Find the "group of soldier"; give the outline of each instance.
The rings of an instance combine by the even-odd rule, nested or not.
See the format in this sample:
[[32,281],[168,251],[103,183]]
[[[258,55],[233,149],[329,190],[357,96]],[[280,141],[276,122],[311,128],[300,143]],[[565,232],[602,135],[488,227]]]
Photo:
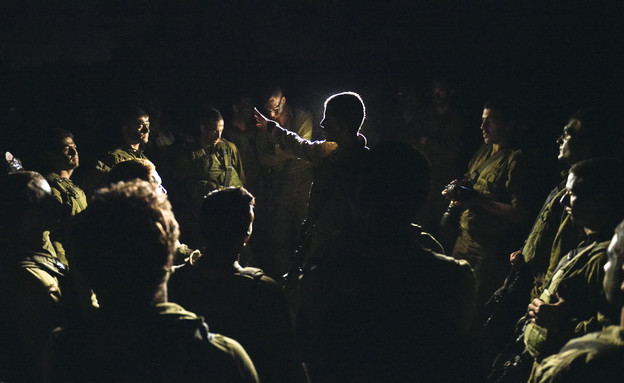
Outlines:
[[[624,205],[613,192],[624,188],[624,166],[620,159],[622,120],[617,110],[583,109],[572,115],[560,136],[558,160],[568,168],[538,210],[544,181],[519,143],[523,116],[516,102],[500,96],[484,104],[480,129],[482,142],[463,175],[440,190],[440,178],[457,171],[458,155],[458,131],[444,132],[444,126],[402,133],[403,142],[383,142],[370,149],[360,131],[367,115],[363,99],[355,92],[336,93],[325,101],[322,122],[325,139],[314,140],[311,115],[292,106],[278,87],[264,97],[264,114],[248,99],[239,100],[227,129],[222,113],[211,107],[199,108],[188,143],[173,147],[150,145],[150,115],[138,106],[119,111],[120,144],[84,173],[82,188],[72,178],[80,160],[72,132],[51,128],[40,138],[38,166],[24,168],[8,155],[9,169],[2,179],[0,239],[5,250],[2,265],[0,380],[65,382],[156,381],[176,380],[265,382],[412,381],[568,382],[600,377],[599,381],[621,381],[624,373],[618,362],[623,355],[624,259]],[[430,216],[441,218],[440,199],[448,207],[439,226]],[[448,113],[441,100],[433,113]],[[436,92],[449,92],[442,82]],[[415,224],[426,216],[425,228]]]

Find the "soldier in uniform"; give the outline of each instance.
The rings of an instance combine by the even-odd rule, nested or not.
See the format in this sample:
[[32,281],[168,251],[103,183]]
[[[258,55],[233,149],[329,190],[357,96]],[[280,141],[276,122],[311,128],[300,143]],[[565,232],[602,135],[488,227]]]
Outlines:
[[570,170],[566,185],[566,192],[561,201],[572,221],[584,229],[584,240],[579,246],[562,258],[539,298],[533,299],[528,308],[528,322],[524,332],[524,342],[527,350],[537,363],[556,352],[570,339],[600,329],[611,321],[617,320],[617,315],[605,300],[602,288],[604,272],[603,267],[607,260],[607,248],[614,229],[624,214],[624,203],[618,199],[610,198],[613,190],[618,190],[624,186],[624,167],[621,161],[602,158],[582,161],[574,165]]
[[[482,117],[481,131],[484,143],[474,155],[462,182],[474,191],[468,198],[460,201],[456,198],[450,204],[458,209],[462,209],[460,221],[460,233],[457,238],[452,253],[453,257],[468,260],[474,270],[477,283],[479,305],[483,304],[502,283],[508,271],[508,259],[505,255],[516,249],[521,239],[520,234],[530,215],[530,202],[531,178],[526,159],[521,151],[514,146],[515,130],[519,122],[516,109],[509,99],[497,98],[485,104]],[[446,188],[442,194],[447,195]]]
[[120,116],[120,122],[122,138],[122,145],[114,150],[109,151],[103,159],[98,162],[97,169],[101,172],[108,172],[116,164],[123,161],[135,158],[147,158],[144,154],[144,145],[149,141],[150,128],[149,115],[142,108],[132,106],[122,110]]
[[286,300],[281,287],[271,278],[265,275],[261,269],[239,266],[240,250],[245,246],[251,235],[254,216],[254,197],[242,188],[228,188],[208,193],[200,210],[200,225],[205,245],[203,253],[199,258],[191,257],[187,263],[175,269],[168,286],[171,299],[210,320],[211,329],[236,339],[243,345],[254,362],[262,382],[302,382],[302,370],[297,362],[291,331],[291,321]]
[[1,177],[0,183],[0,209],[4,217],[0,222],[0,243],[3,253],[0,259],[0,363],[0,381],[13,382],[42,382],[42,367],[44,346],[50,331],[65,322],[67,315],[64,297],[64,282],[67,270],[64,264],[59,262],[49,241],[43,246],[42,241],[43,233],[51,228],[57,204],[49,184],[39,173],[21,171]]
[[[296,239],[301,224],[306,216],[306,210],[313,176],[311,163],[283,149],[280,145],[270,141],[266,135],[260,135],[258,141],[258,158],[267,179],[269,191],[268,212],[272,229],[269,234],[273,259],[271,270],[277,276],[281,276],[288,271],[290,259],[296,247]],[[310,113],[302,109],[293,107],[287,100],[281,88],[275,86],[265,100],[264,107],[270,118],[278,123],[282,128],[295,133],[300,137],[307,140],[313,140],[313,125]]]
[[211,108],[201,111],[196,131],[196,143],[181,150],[174,161],[175,177],[171,189],[171,193],[176,215],[180,221],[183,237],[190,246],[199,247],[202,241],[198,225],[198,211],[205,195],[212,191],[232,186],[237,187],[244,186],[245,178],[240,155],[235,145],[221,137],[224,127],[224,119],[218,110]]
[[305,160],[312,162],[314,166],[314,180],[309,199],[307,214],[308,228],[306,232],[303,247],[305,258],[305,268],[311,268],[318,257],[322,257],[328,244],[354,221],[349,203],[355,195],[356,178],[363,159],[368,153],[364,138],[359,132],[365,118],[365,106],[360,96],[353,92],[342,92],[329,97],[325,102],[324,118],[321,122],[327,140],[319,141],[312,141],[301,138],[295,133],[283,128],[275,121],[268,119],[256,109],[255,116],[261,131],[266,134],[271,141],[279,145],[285,151]]
[[51,239],[56,251],[59,260],[67,265],[67,261],[63,244],[64,240],[67,239],[69,218],[83,211],[87,206],[87,199],[85,193],[79,186],[75,184],[71,178],[75,170],[79,165],[79,157],[73,134],[63,129],[52,129],[47,133],[45,154],[49,171],[45,177],[52,189],[52,193],[61,205],[60,225],[59,229],[51,232]]
[[[507,294],[505,302],[498,303],[505,306],[489,308],[494,315],[488,324],[494,351],[498,351],[499,343],[507,339],[499,331],[509,331],[517,320],[525,311],[525,304],[530,288],[530,300],[538,298],[543,290],[562,257],[577,246],[582,239],[578,229],[572,222],[560,202],[566,191],[565,187],[567,176],[566,170],[563,180],[552,190],[544,203],[522,248],[510,254],[510,259],[515,268],[510,280],[517,276],[514,283],[516,290],[510,286],[505,286],[496,294]],[[605,109],[582,109],[572,115],[563,129],[563,133],[556,141],[559,146],[558,161],[567,166],[571,166],[580,161],[605,155],[616,155],[620,151],[622,138],[619,127],[617,114]],[[496,302],[496,296],[491,301]]]
[[76,249],[81,256],[77,258],[77,265],[97,295],[100,307],[93,316],[53,332],[46,350],[47,363],[44,374],[47,382],[162,382],[181,381],[258,382],[257,373],[247,354],[238,342],[224,336],[210,332],[202,318],[167,300],[167,283],[172,265],[171,258],[179,231],[167,197],[153,183],[136,180],[129,182],[116,184],[97,192],[89,206],[78,218],[74,228]]
[[413,222],[426,199],[429,189],[429,167],[423,155],[406,144],[386,142],[374,146],[360,173],[357,196],[353,205],[357,220],[328,247],[329,254],[321,260],[316,268],[308,272],[302,282],[302,310],[298,319],[298,335],[313,381],[417,381],[456,382],[467,376],[479,382],[479,354],[470,348],[475,322],[475,282],[468,262],[443,255],[438,245]]
[[607,251],[608,260],[604,267],[605,271],[603,286],[607,301],[615,308],[621,312],[619,324],[605,327],[602,331],[592,333],[571,340],[557,353],[545,359],[534,372],[530,380],[531,383],[553,383],[557,382],[578,383],[591,381],[609,383],[624,382],[624,369],[621,362],[624,357],[624,234],[624,222],[620,222],[616,229]]

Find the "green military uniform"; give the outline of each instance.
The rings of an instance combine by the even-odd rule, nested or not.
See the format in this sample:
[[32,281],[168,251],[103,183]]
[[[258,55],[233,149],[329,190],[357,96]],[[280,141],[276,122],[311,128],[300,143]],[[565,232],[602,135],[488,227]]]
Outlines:
[[174,303],[160,303],[132,313],[126,311],[123,316],[118,312],[109,312],[102,308],[91,320],[56,330],[52,334],[47,351],[49,362],[45,371],[46,381],[53,383],[90,382],[203,382],[259,382],[258,377],[252,362],[242,346],[234,340],[208,331],[208,327],[202,318]]
[[[484,303],[503,282],[509,268],[508,257],[511,252],[519,247],[523,226],[503,221],[482,207],[475,205],[465,210],[460,217],[461,232],[457,239],[453,252],[453,257],[468,260],[474,269],[478,288],[479,302]],[[472,180],[474,190],[486,199],[526,209],[530,206],[528,192],[531,188],[530,182],[531,178],[520,150],[501,149],[492,155],[492,146],[486,144],[479,149],[472,159],[465,177]]]
[[181,234],[185,236],[184,242],[196,247],[201,246],[201,237],[198,226],[198,211],[202,204],[205,195],[211,191],[230,187],[240,187],[244,186],[245,177],[239,152],[234,144],[222,138],[211,151],[201,147],[189,148],[180,152],[174,161],[175,181],[170,189],[175,212],[182,228]]
[[[313,177],[313,164],[305,159],[299,158],[295,155],[285,150],[278,144],[270,140],[270,136],[260,134],[258,141],[258,158],[263,168],[269,188],[268,208],[265,214],[271,218],[268,224],[272,228],[269,233],[271,244],[270,252],[273,258],[274,275],[282,275],[288,271],[290,260],[296,246],[296,240],[299,229],[306,216],[307,204]],[[311,114],[295,108],[294,113],[288,108],[288,116],[283,128],[296,134],[303,139],[311,141],[313,134],[313,127]]]
[[531,299],[539,297],[546,284],[562,257],[570,251],[578,246],[580,241],[578,231],[561,205],[560,200],[566,192],[564,181],[552,190],[541,209],[528,237],[521,251],[526,264],[530,265],[532,272],[536,279],[531,295]]
[[106,173],[113,167],[118,163],[134,159],[148,159],[144,154],[143,149],[135,150],[128,146],[124,146],[108,152],[104,158],[98,162],[98,164],[96,168],[99,172]]
[[68,264],[62,243],[65,236],[63,233],[66,229],[67,221],[69,217],[74,216],[84,210],[87,206],[87,199],[83,190],[79,187],[69,178],[65,178],[55,173],[50,173],[45,177],[51,187],[53,196],[61,205],[61,228],[51,234],[51,239],[56,251],[57,257],[66,265]]
[[56,257],[49,243],[41,249],[31,250],[5,243],[2,247],[3,253],[0,263],[0,339],[0,381],[40,381],[41,368],[44,346],[50,331],[63,323],[66,314],[61,284],[66,276],[66,268]]
[[175,268],[168,283],[168,294],[171,299],[205,318],[210,318],[211,330],[233,338],[242,343],[254,363],[262,382],[296,382],[300,369],[292,340],[291,321],[285,296],[280,286],[272,279],[266,276],[260,269],[248,267],[243,269],[236,263],[234,267],[198,266],[187,263]]
[[538,363],[546,357],[557,352],[565,342],[572,338],[601,329],[614,315],[604,297],[602,285],[604,274],[603,267],[607,260],[606,252],[610,241],[599,237],[588,239],[589,245],[573,250],[562,259],[552,277],[539,298],[546,303],[553,303],[557,301],[557,292],[564,299],[566,306],[566,314],[565,321],[559,331],[548,330],[532,322],[527,323],[524,334],[524,342],[527,350]]
[[619,383],[624,381],[624,368],[622,368],[622,360],[624,360],[624,334],[622,328],[618,326],[608,326],[602,331],[588,334],[582,337],[571,340],[556,354],[546,358],[532,374],[530,383],[584,383],[588,382],[613,383]]
[[308,141],[272,122],[269,122],[270,137],[272,141],[289,153],[313,163],[314,167],[314,181],[311,188],[307,212],[308,227],[303,246],[303,250],[307,260],[322,256],[326,249],[328,244],[353,223],[353,219],[350,204],[356,194],[356,186],[358,170],[368,152],[368,148],[363,141],[351,148],[340,148],[336,143],[324,141]]

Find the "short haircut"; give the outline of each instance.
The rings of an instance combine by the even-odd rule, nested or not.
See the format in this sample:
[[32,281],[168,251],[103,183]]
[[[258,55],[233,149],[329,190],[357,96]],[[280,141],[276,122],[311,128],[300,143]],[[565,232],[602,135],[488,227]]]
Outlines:
[[383,216],[395,219],[412,220],[424,205],[430,191],[430,167],[426,158],[417,150],[405,143],[399,142],[383,142],[374,147],[366,159],[359,178],[358,199],[358,204],[379,217]]
[[0,210],[5,218],[0,221],[0,229],[4,234],[14,231],[15,222],[14,219],[20,216],[26,211],[32,209],[42,212],[47,212],[54,213],[53,209],[56,204],[49,185],[43,176],[37,172],[29,171],[18,171],[0,176]]
[[275,85],[268,87],[266,92],[265,92],[263,97],[263,101],[265,101],[272,97],[280,98],[281,99],[284,95],[284,93],[282,87]]
[[520,107],[518,101],[504,95],[500,95],[491,99],[484,104],[484,109],[493,109],[499,112],[504,120],[509,121],[519,120],[521,116]]
[[58,128],[53,128],[44,132],[42,136],[42,142],[41,147],[44,151],[48,151],[48,152],[57,150],[62,143],[65,138],[69,138],[74,139],[74,135],[70,132],[64,129]]
[[245,189],[241,187],[232,187],[214,191],[206,195],[200,210],[199,222],[202,235],[206,245],[220,248],[224,246],[227,247],[246,235],[252,220],[250,208],[254,206],[255,200],[253,196]]
[[617,198],[617,193],[624,188],[624,162],[616,159],[603,157],[585,160],[579,162],[575,164],[570,168],[569,173],[574,175],[582,180],[577,184],[579,193],[613,193],[613,204],[614,208],[621,205],[624,206],[624,201],[620,203],[621,198]]
[[76,253],[81,255],[76,258],[77,267],[82,271],[101,302],[102,306],[129,303],[147,304],[153,299],[158,286],[167,280],[171,264],[171,257],[179,235],[178,224],[174,217],[166,195],[158,192],[154,184],[140,180],[121,182],[97,191],[87,209],[78,216],[73,228]]
[[330,96],[324,103],[326,114],[330,114],[336,118],[346,123],[351,129],[354,134],[358,132],[364,122],[366,116],[365,105],[360,95],[354,92],[343,92]]
[[121,126],[125,126],[136,121],[139,117],[148,116],[150,115],[143,109],[137,106],[126,106],[120,110],[119,117],[119,121]]
[[142,180],[151,182],[151,176],[155,169],[155,165],[150,161],[146,159],[142,159],[133,159],[121,162],[115,165],[111,170],[108,175],[110,183],[116,183],[122,181],[127,182],[138,178]]
[[194,127],[192,131],[194,132],[194,136],[197,140],[201,137],[201,133],[200,124],[207,127],[214,123],[219,121],[224,120],[222,115],[220,111],[215,108],[211,107],[205,107],[201,108],[197,115],[197,122]]
[[622,111],[618,108],[585,108],[577,111],[569,118],[577,120],[581,123],[581,128],[578,134],[582,136],[592,150],[596,151],[595,156],[617,156],[622,157],[621,145],[624,143],[624,117]]
[[202,109],[199,115],[199,120],[200,124],[206,125],[209,124],[223,120],[223,117],[220,111],[215,108],[210,107],[211,108]]

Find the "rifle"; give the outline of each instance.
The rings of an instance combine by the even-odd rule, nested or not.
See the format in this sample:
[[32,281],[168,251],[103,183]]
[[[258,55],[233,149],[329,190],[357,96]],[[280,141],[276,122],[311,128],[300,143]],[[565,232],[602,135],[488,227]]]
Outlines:
[[309,226],[310,221],[306,218],[301,224],[296,237],[296,245],[295,250],[291,258],[291,264],[288,272],[282,276],[282,284],[285,289],[290,290],[296,290],[303,274],[304,264],[305,263],[304,246],[305,240]]
[[524,342],[524,332],[529,320],[527,317],[522,317],[516,324],[514,330],[514,334],[507,343],[501,353],[498,354],[492,366],[492,370],[485,381],[489,383],[524,383],[528,380],[533,364],[533,358],[526,349]]

